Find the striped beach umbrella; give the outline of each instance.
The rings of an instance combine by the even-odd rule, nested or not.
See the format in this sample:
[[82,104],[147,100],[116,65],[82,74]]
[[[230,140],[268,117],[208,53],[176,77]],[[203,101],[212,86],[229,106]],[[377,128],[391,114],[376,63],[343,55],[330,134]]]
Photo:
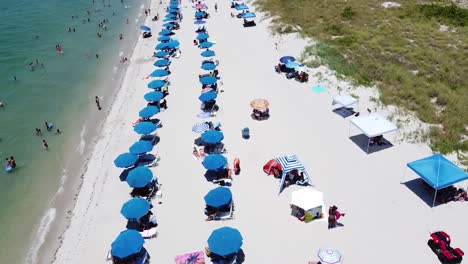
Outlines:
[[254,109],[262,111],[267,110],[265,109],[269,108],[269,101],[265,99],[261,99],[260,98],[253,100],[250,104],[250,106]]
[[330,248],[327,248],[323,249],[319,249],[318,253],[317,254],[321,263],[324,264],[341,264],[343,259],[343,258],[340,252],[335,249]]
[[206,123],[197,123],[192,127],[192,131],[196,133],[203,133],[208,130],[209,130],[209,125]]

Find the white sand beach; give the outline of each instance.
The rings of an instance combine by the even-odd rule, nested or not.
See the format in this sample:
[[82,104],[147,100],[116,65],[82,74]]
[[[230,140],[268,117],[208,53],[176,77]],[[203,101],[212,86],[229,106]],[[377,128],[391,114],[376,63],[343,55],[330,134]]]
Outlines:
[[[268,19],[262,20],[257,12],[257,27],[243,28],[241,19],[231,17],[230,1],[218,1],[218,13],[211,7],[215,2],[208,2],[211,17],[205,25],[212,41],[217,41],[211,49],[215,51],[222,83],[217,101],[220,109],[213,120],[221,122],[227,154],[230,164],[237,156],[241,161],[242,174],[233,177],[232,192],[236,207],[234,220],[205,222],[203,196],[216,186],[204,179],[205,168],[192,156],[193,140],[199,136],[191,131],[192,125],[198,122],[200,85],[198,75],[202,73],[200,49],[191,42],[196,37],[192,5],[183,0],[182,10],[184,18],[174,37],[180,41],[182,54],[179,59],[172,59],[168,103],[168,109],[158,114],[164,126],[157,131],[161,140],[154,148],[161,157],[160,164],[152,170],[162,185],[163,198],[153,201],[153,211],[158,220],[158,237],[145,242],[145,246],[151,256],[151,263],[173,263],[176,255],[203,250],[209,235],[216,228],[227,225],[236,228],[242,233],[245,263],[305,263],[316,258],[317,250],[322,247],[335,247],[344,255],[344,263],[440,263],[427,245],[430,231],[444,230],[452,236],[453,246],[468,250],[467,204],[458,201],[432,208],[401,182],[418,177],[407,169],[405,163],[431,155],[431,149],[427,145],[406,143],[397,135],[387,135],[394,146],[368,155],[349,138],[349,120],[355,117],[343,118],[331,111],[332,96],[338,94],[339,81],[322,83],[318,78],[311,75],[308,83],[302,84],[276,73],[274,67],[281,56],[290,55],[299,57],[307,42],[292,35],[279,38],[270,34]],[[146,24],[153,28],[153,38],[138,40],[122,86],[116,98],[88,165],[70,224],[54,262],[59,264],[86,263],[106,263],[105,257],[113,240],[125,228],[126,220],[120,213],[121,205],[130,198],[128,184],[118,179],[122,169],[114,167],[113,160],[139,139],[132,126],[140,109],[147,105],[142,95],[150,91],[146,86],[151,79],[145,79],[154,69],[152,56],[162,22],[152,22],[149,17]],[[301,188],[297,186],[287,188],[278,196],[278,180],[264,174],[262,167],[268,160],[287,154],[296,154],[306,167],[315,187],[323,192],[326,206],[336,205],[347,215],[341,219],[343,226],[328,231],[326,221],[304,223],[291,216],[289,204],[291,191]],[[251,119],[249,103],[256,98],[266,98],[271,103],[269,120],[259,122]],[[163,18],[167,0],[161,6],[154,0],[149,8]],[[309,88],[320,82],[327,87],[328,91],[317,95]],[[367,115],[367,108],[375,109],[364,98],[359,105],[361,116]],[[251,138],[246,140],[241,137],[241,130],[249,126]],[[358,134],[358,129],[352,128],[351,135]],[[274,43],[279,42],[277,51]]]

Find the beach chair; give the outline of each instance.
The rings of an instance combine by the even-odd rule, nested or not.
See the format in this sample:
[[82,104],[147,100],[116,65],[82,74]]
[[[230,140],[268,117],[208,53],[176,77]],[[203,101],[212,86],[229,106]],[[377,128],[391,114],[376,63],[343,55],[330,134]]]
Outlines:
[[231,202],[230,209],[230,211],[229,212],[225,212],[221,213],[213,218],[215,219],[213,220],[221,220],[221,221],[233,219],[234,217],[234,202]]
[[146,230],[145,230],[141,232],[140,233],[144,239],[149,239],[157,237],[158,232],[156,231],[157,227],[153,227],[153,228]]

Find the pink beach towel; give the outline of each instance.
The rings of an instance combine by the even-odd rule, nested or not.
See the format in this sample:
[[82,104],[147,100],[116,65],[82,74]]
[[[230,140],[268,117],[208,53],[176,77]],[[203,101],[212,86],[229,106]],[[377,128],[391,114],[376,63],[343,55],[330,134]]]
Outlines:
[[175,261],[176,264],[205,264],[204,254],[203,251],[199,251],[199,252],[188,253],[183,255],[176,256]]

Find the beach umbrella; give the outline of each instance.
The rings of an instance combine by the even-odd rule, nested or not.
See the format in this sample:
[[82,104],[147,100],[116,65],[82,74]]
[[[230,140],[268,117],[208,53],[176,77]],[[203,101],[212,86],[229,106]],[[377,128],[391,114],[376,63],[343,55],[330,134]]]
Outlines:
[[173,32],[170,30],[168,29],[166,29],[161,31],[160,30],[159,35],[167,36],[172,34]]
[[174,22],[175,19],[166,18],[162,21],[165,22]]
[[211,50],[206,50],[202,52],[201,55],[203,57],[211,57],[215,55],[215,52]]
[[144,243],[144,239],[138,231],[134,230],[127,229],[127,230],[121,232],[117,238],[112,242],[111,247],[111,255],[118,258],[124,258],[134,254],[139,253],[142,248]]
[[167,45],[169,48],[176,48],[180,46],[180,42],[177,40],[172,40],[168,42]]
[[280,58],[280,62],[284,64],[287,64],[289,62],[294,62],[295,60],[295,58],[291,56],[284,56]]
[[211,252],[217,255],[222,256],[227,256],[238,252],[243,244],[243,240],[242,236],[238,230],[233,228],[227,227],[223,227],[218,229],[214,230],[208,239],[208,246]]
[[176,15],[172,14],[170,14],[170,13],[166,15],[165,18],[168,19],[172,19],[176,18]]
[[165,70],[161,69],[157,69],[159,70],[155,70],[153,73],[149,74],[153,77],[161,77],[169,75],[169,72]]
[[205,12],[198,11],[200,12],[195,12],[195,17],[201,17],[205,16]]
[[148,83],[147,87],[153,89],[161,88],[162,87],[167,84],[167,81],[165,80],[154,80],[149,83]]
[[134,131],[139,134],[143,135],[147,135],[152,133],[157,130],[157,125],[151,122],[141,122],[137,124],[136,124],[134,128]]
[[203,102],[206,102],[211,101],[217,98],[217,94],[215,92],[211,91],[203,93],[199,96],[199,100]]
[[209,130],[200,135],[202,140],[203,141],[210,144],[215,144],[223,140],[224,138],[224,136],[222,132],[215,130]]
[[160,36],[157,40],[162,42],[166,42],[170,40],[170,37],[168,36]]
[[138,156],[136,154],[130,153],[122,153],[124,154],[120,154],[114,161],[115,166],[121,168],[125,168],[133,166],[137,161],[138,160]]
[[160,43],[157,45],[156,44],[155,50],[163,50],[167,48],[168,48],[167,42],[164,43],[162,42]]
[[287,62],[285,66],[287,67],[285,68],[292,69],[293,69],[301,65],[299,65],[299,64],[293,61],[288,61],[290,62]]
[[202,20],[196,20],[194,23],[195,25],[199,25],[207,23],[206,22]]
[[144,31],[152,31],[150,30],[152,29],[147,26],[144,25],[140,26],[140,29]]
[[249,9],[249,7],[243,4],[239,5],[238,5],[234,8],[237,10],[245,10]]
[[166,27],[171,27],[175,25],[175,22],[168,22],[166,23],[165,23],[161,26]]
[[164,96],[165,95],[161,92],[157,91],[153,91],[153,92],[146,93],[144,96],[144,98],[146,101],[153,102],[161,100]]
[[161,110],[158,107],[154,106],[148,106],[139,111],[139,116],[142,118],[149,118],[153,116],[159,112]]
[[196,39],[199,40],[203,40],[208,39],[209,35],[205,33],[199,33]]
[[250,104],[250,106],[254,109],[262,111],[267,110],[265,109],[269,108],[269,104],[268,100],[264,99],[254,99]]
[[150,204],[146,199],[140,198],[133,198],[124,203],[123,205],[120,212],[125,218],[130,219],[137,219],[147,214],[150,208]]
[[162,59],[157,61],[152,65],[159,67],[164,67],[170,64],[170,61],[165,59]]
[[208,130],[209,130],[209,125],[206,123],[197,123],[192,127],[192,131],[196,133],[202,133]]
[[203,63],[201,67],[204,70],[212,70],[216,68],[216,65],[214,63],[208,62],[207,63]]
[[153,149],[153,145],[148,141],[137,141],[139,142],[135,142],[129,149],[129,152],[135,154],[139,155],[144,154],[151,151]]
[[256,17],[255,13],[251,12],[246,12],[248,13],[243,13],[242,16],[242,18],[254,18]]
[[174,14],[179,12],[178,8],[175,8],[171,7],[168,11],[168,13],[173,13]]
[[164,51],[159,51],[155,53],[154,56],[158,58],[163,58],[168,56],[170,54]]
[[204,197],[205,202],[207,206],[210,206],[215,208],[219,208],[229,204],[231,202],[232,198],[232,193],[230,189],[226,187],[218,187],[208,192]]
[[341,264],[343,258],[340,252],[335,249],[330,248],[326,248],[324,249],[319,249],[318,253],[317,254],[321,263],[324,264]]
[[217,82],[217,78],[212,76],[205,76],[201,78],[200,77],[200,82],[204,85],[211,85]]
[[227,162],[227,159],[223,156],[219,154],[213,154],[206,156],[203,161],[202,164],[207,170],[217,170],[222,168],[226,166]]
[[214,44],[214,43],[207,41],[206,42],[200,43],[199,47],[202,48],[209,48],[213,46]]
[[152,181],[153,177],[153,175],[150,169],[146,166],[138,166],[130,171],[127,176],[126,181],[130,187],[135,188],[141,188],[146,186]]

